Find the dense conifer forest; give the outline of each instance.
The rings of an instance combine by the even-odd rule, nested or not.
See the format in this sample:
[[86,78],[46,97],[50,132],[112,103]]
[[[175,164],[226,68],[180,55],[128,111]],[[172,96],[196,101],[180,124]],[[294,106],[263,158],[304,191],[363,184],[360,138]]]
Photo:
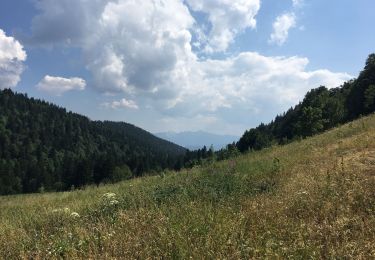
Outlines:
[[182,163],[178,164],[182,159],[185,153],[185,149],[169,142],[158,138],[139,128],[126,123],[92,121],[86,117],[71,112],[46,102],[29,98],[23,94],[18,94],[7,89],[0,92],[0,194],[6,194],[25,193],[41,191],[60,191],[95,183],[114,182],[141,175],[146,172],[157,171],[167,168],[178,169]]

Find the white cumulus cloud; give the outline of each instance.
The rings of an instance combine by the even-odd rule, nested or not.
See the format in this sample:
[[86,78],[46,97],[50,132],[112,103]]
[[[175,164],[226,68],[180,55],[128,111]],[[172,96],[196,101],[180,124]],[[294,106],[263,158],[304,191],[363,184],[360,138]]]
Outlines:
[[288,13],[278,16],[273,24],[273,31],[268,42],[279,45],[283,45],[286,41],[288,37],[289,31],[290,29],[295,27],[296,25],[296,18],[294,13]]
[[98,18],[102,13],[106,5],[115,0],[58,0],[38,0],[34,1],[36,9],[40,12],[32,19],[32,36],[29,42],[33,44],[50,46],[56,43],[63,44],[72,44],[76,46],[80,46],[85,44],[85,40],[97,31]]
[[256,20],[255,18],[260,8],[260,0],[186,0],[191,9],[195,11],[204,13],[208,15],[208,21],[211,28],[202,38],[206,42],[203,42],[204,50],[207,52],[218,52],[225,51],[234,40],[235,36],[248,28],[256,28]]
[[204,33],[201,38],[203,49],[210,52],[225,51],[237,35],[248,28],[255,28],[256,24],[255,17],[260,7],[260,0],[207,0],[203,1],[193,0],[186,1],[176,0],[162,0],[158,1],[150,0],[137,1],[129,0],[75,0],[73,5],[72,0],[39,0],[36,7],[41,11],[33,20],[31,42],[46,45],[60,44],[78,46],[83,50],[87,69],[91,72],[94,80],[93,86],[105,93],[115,93],[124,92],[129,94],[135,92],[152,93],[156,96],[175,95],[176,87],[169,84],[173,79],[179,78],[181,73],[190,73],[187,64],[198,59],[192,48],[192,38],[197,32],[198,23],[191,14],[191,9],[207,14],[210,30]]
[[128,100],[124,98],[123,98],[119,101],[107,102],[102,104],[103,106],[107,108],[118,109],[122,108],[135,109],[139,109],[139,108],[136,102],[132,100]]
[[335,73],[328,70],[318,70],[310,71],[306,69],[309,62],[308,58],[296,57],[267,57],[254,52],[246,52],[221,60],[209,60],[196,62],[191,69],[192,73],[185,78],[180,80],[180,84],[184,83],[185,88],[181,88],[180,94],[175,100],[173,106],[174,110],[181,114],[196,114],[201,112],[212,113],[224,109],[260,111],[274,108],[279,109],[280,107],[287,108],[297,103],[301,100],[306,92],[311,89],[323,85],[329,88],[338,86],[353,77],[345,73]]
[[0,89],[15,87],[18,83],[20,81],[20,77],[24,69],[23,63],[26,59],[27,55],[23,47],[15,38],[6,36],[5,32],[0,29]]
[[88,44],[83,47],[87,62],[87,66],[94,76],[97,87],[105,92],[131,92],[135,90],[148,92],[157,87],[161,88],[170,78],[174,69],[186,60],[195,59],[190,47],[191,35],[189,29],[194,22],[187,7],[179,0],[150,1],[152,0],[137,1],[121,0],[116,2],[109,2],[98,18],[97,31],[87,39]]
[[86,86],[86,81],[78,77],[68,78],[57,77],[46,75],[36,86],[37,89],[46,93],[57,96],[61,96],[63,94],[68,91],[74,90],[78,90],[80,91],[84,90]]
[[[33,21],[33,42],[44,44],[69,44],[80,47],[83,53],[86,67],[92,74],[94,86],[101,92],[116,95],[116,101],[104,103],[105,107],[118,109],[122,108],[137,109],[139,113],[148,108],[168,119],[170,123],[182,126],[189,122],[189,126],[204,129],[206,124],[220,129],[226,125],[241,127],[272,117],[300,101],[308,90],[319,86],[336,87],[352,77],[344,73],[338,73],[323,69],[319,70],[307,70],[309,59],[302,57],[279,57],[265,56],[255,52],[245,52],[220,58],[198,58],[192,47],[197,28],[203,33],[200,42],[202,50],[214,52],[225,51],[239,33],[249,28],[256,28],[256,15],[260,7],[260,1],[256,0],[157,0],[115,0],[73,0],[58,0],[39,0],[41,13]],[[296,16],[291,12],[278,17],[274,24],[274,32],[269,42],[283,44],[287,39],[289,30],[296,25]],[[193,12],[200,12],[206,15],[208,26],[206,32],[203,25],[194,19]],[[49,33],[54,30],[63,30],[61,35],[56,32],[57,37]],[[124,93],[133,99],[120,99]]]

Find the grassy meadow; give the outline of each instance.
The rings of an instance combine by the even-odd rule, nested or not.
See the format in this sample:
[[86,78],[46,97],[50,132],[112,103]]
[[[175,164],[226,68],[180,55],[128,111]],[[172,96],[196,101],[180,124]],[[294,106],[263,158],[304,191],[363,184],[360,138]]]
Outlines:
[[228,161],[217,162],[177,173],[169,172],[159,176],[146,177],[115,184],[62,193],[41,194],[0,197],[0,259],[76,259],[145,259],[149,258],[178,259],[245,259],[254,258],[331,259],[364,259],[375,258],[375,116],[370,116],[345,125],[320,135],[283,146],[278,146],[247,154]]

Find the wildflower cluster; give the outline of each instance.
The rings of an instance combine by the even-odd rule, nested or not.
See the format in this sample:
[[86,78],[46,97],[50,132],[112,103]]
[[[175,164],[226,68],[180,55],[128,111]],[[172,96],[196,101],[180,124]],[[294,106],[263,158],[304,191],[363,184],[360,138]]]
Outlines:
[[104,204],[108,206],[114,206],[120,203],[119,202],[117,199],[117,195],[114,193],[105,193],[102,197]]
[[55,214],[68,216],[74,219],[76,219],[80,217],[79,213],[72,211],[67,207],[63,208],[61,208],[53,209],[52,212],[53,213]]
[[107,217],[109,221],[115,221],[117,215],[119,203],[118,196],[114,193],[108,192],[110,193],[106,193],[101,196],[101,199],[99,211],[102,213],[99,213],[103,216],[102,214]]

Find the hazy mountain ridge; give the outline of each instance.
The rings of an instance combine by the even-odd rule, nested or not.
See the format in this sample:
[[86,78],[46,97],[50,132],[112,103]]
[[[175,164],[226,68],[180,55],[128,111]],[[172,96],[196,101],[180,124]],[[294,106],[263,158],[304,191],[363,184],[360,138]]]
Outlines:
[[203,131],[186,131],[184,132],[167,132],[155,133],[155,135],[161,138],[177,144],[191,150],[199,149],[205,146],[208,148],[213,144],[214,150],[218,150],[224,147],[228,144],[238,141],[239,136],[227,135],[222,135],[210,133]]

